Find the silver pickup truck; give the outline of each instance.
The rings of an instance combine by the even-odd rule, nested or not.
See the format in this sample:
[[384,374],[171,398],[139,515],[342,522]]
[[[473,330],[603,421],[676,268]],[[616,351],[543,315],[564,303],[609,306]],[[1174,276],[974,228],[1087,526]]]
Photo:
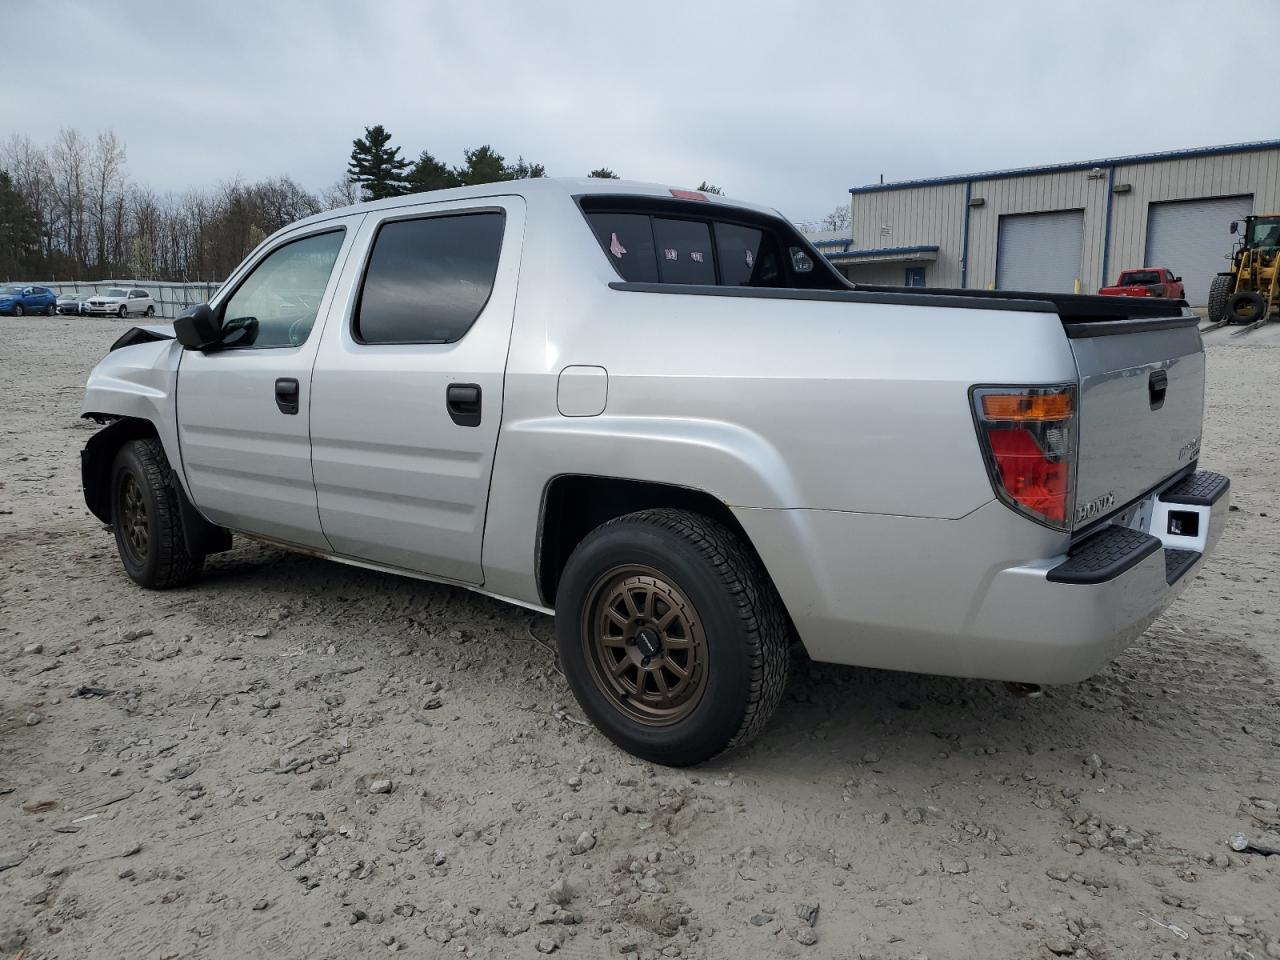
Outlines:
[[759,732],[781,699],[793,639],[815,660],[1039,685],[1083,680],[1133,642],[1188,582],[1219,536],[1227,514],[1227,478],[1198,469],[1206,363],[1195,317],[1178,301],[966,290],[911,290],[849,285],[775,210],[690,191],[607,180],[530,180],[401,197],[322,213],[271,236],[239,267],[209,304],[190,309],[171,327],[135,327],[91,373],[82,414],[105,424],[82,452],[84,493],[92,514],[112,526],[126,573],[145,588],[184,586],[236,533],[289,550],[472,589],[554,615],[561,663],[580,705],[606,735],[633,754],[671,765],[696,764]]

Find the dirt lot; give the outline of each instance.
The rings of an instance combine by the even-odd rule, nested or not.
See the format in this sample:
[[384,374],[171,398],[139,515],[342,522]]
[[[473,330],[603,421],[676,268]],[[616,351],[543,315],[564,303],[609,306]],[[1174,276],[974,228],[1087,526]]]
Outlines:
[[1236,830],[1280,844],[1280,599],[1274,590],[1280,551],[1280,328],[1236,340],[1213,333],[1203,465],[1232,474],[1235,511],[1217,558],[1137,646],[1091,682],[1016,701],[997,684],[798,664],[781,712],[757,743],[704,768],[679,772],[632,761],[583,724],[548,649],[551,621],[477,596],[237,543],[192,590],[144,593],[123,576],[111,538],[80,501],[77,453],[93,427],[76,419],[84,376],[124,325],[106,320],[0,319],[0,958],[361,957],[400,951],[412,957],[563,957],[1114,958],[1280,957],[1280,857],[1233,854],[1225,841]]

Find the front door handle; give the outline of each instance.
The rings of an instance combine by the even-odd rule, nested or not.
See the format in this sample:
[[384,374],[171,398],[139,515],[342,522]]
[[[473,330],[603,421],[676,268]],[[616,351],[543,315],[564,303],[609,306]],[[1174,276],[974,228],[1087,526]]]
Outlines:
[[283,413],[289,415],[296,415],[299,411],[299,381],[294,378],[280,378],[275,381],[275,398],[278,409]]
[[446,397],[446,406],[451,419],[460,426],[474,427],[480,425],[482,406],[481,402],[482,392],[479,384],[469,383],[452,383],[447,386]]

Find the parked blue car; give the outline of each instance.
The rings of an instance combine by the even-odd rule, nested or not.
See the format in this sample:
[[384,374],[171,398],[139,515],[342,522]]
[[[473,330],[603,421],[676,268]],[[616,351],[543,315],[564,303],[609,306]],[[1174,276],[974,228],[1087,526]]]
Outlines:
[[48,288],[37,286],[5,285],[0,288],[0,315],[11,315],[18,316],[43,313],[51,316],[56,313],[56,295]]

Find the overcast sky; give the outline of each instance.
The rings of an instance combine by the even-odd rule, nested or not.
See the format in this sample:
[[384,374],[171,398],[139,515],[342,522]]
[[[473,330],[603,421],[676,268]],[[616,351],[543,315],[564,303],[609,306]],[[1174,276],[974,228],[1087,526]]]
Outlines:
[[[890,180],[1278,137],[1280,118],[1275,54],[1280,47],[1280,0],[1071,0],[1065,3],[911,0],[872,2],[680,2],[397,0],[249,0],[0,0],[9,52],[0,91],[0,135],[19,132],[46,143],[65,125],[90,133],[110,127],[127,143],[130,177],[164,191],[211,185],[226,178],[287,174],[318,191],[342,176],[353,138],[368,124],[383,123],[410,158],[425,149],[448,163],[461,163],[463,148],[489,142],[500,152],[544,163],[551,175],[579,176],[602,164],[629,178],[692,186],[705,178],[737,196],[775,205],[795,220],[815,219],[846,200],[850,185]],[[1261,97],[1242,110],[1244,85],[1260,82]],[[45,57],[40,70],[14,62],[15,57]]]

